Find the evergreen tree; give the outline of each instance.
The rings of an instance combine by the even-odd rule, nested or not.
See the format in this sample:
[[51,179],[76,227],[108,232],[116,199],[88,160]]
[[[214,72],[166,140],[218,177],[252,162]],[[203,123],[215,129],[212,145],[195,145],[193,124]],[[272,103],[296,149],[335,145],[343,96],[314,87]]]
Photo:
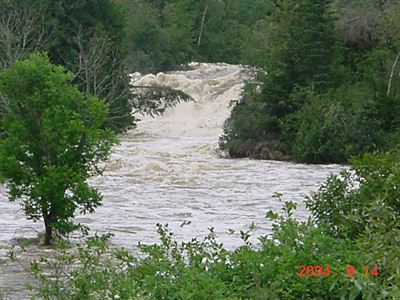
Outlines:
[[[324,93],[328,88],[336,86],[336,72],[340,71],[341,54],[340,43],[335,31],[335,18],[331,10],[332,0],[284,0],[275,2],[275,8],[262,27],[266,43],[263,66],[268,73],[262,76],[262,88],[260,93],[255,90],[245,96],[241,104],[234,108],[231,119],[226,123],[225,134],[220,143],[221,147],[230,151],[239,144],[245,144],[257,151],[257,145],[266,144],[270,153],[280,152],[284,158],[286,154],[292,154],[292,145],[295,140],[300,121],[297,113],[303,106],[309,93]],[[239,151],[238,155],[252,152],[252,150],[247,149]]]
[[334,25],[335,18],[330,10],[333,0],[304,0],[299,2],[297,13],[302,17],[299,21],[299,26],[292,27],[292,57],[297,59],[292,63],[297,63],[294,67],[296,76],[295,80],[296,84],[303,85],[312,84],[317,90],[323,90],[331,84],[332,76],[332,67],[338,56],[338,40]]
[[334,29],[334,17],[330,10],[333,0],[304,0],[298,1],[288,0],[280,6],[271,18],[271,22],[275,22],[275,26],[281,29],[272,36],[270,51],[266,64],[269,75],[266,77],[261,100],[269,104],[269,113],[280,118],[297,110],[302,106],[303,102],[301,98],[289,96],[300,86],[311,86],[318,91],[322,91],[332,84],[334,77],[334,64],[338,61],[339,55],[338,39]]

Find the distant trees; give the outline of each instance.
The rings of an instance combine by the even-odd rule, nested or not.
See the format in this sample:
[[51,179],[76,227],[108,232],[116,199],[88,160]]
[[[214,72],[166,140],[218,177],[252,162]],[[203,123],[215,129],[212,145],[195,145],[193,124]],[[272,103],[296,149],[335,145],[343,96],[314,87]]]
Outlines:
[[[395,111],[399,107],[400,75],[400,4],[394,0],[377,1],[373,0],[354,1],[336,0],[257,0],[251,1],[229,0],[151,0],[87,0],[71,2],[62,1],[26,0],[16,1],[0,0],[2,11],[0,15],[0,64],[6,66],[36,50],[48,51],[51,62],[63,65],[76,75],[70,80],[83,92],[104,99],[109,107],[109,117],[104,126],[118,132],[134,126],[135,120],[131,110],[158,115],[177,100],[188,100],[188,96],[160,87],[135,87],[132,92],[126,72],[151,72],[170,69],[192,60],[251,64],[263,68],[269,75],[258,78],[262,85],[256,88],[248,86],[242,102],[234,110],[226,125],[226,132],[220,146],[235,155],[232,145],[241,145],[240,156],[250,154],[258,144],[266,142],[269,153],[281,152],[301,161],[325,162],[346,160],[348,156],[364,151],[390,147],[400,136],[397,132],[400,125],[400,119]],[[358,132],[358,138],[351,137],[350,127]],[[339,146],[333,152],[330,145]]]
[[83,92],[104,99],[109,107],[110,113],[106,126],[117,132],[121,132],[133,126],[134,119],[131,114],[132,106],[132,98],[129,91],[129,79],[123,69],[123,61],[126,54],[124,49],[125,37],[125,17],[120,6],[111,0],[102,0],[98,1],[88,0],[70,2],[55,0],[46,5],[46,16],[50,17],[49,24],[53,24],[54,32],[50,44],[47,49],[50,59],[54,63],[66,66],[68,70],[75,74],[73,81]]
[[[255,61],[266,69],[268,74],[262,77],[263,82],[260,93],[249,85],[240,104],[235,107],[225,127],[225,134],[221,140],[220,147],[227,150],[234,156],[243,156],[250,155],[266,158],[294,159],[299,161],[316,163],[345,162],[350,156],[369,151],[392,149],[400,142],[400,119],[397,112],[400,108],[400,84],[399,80],[400,60],[400,37],[399,32],[400,6],[397,1],[381,1],[303,0],[299,1],[285,0],[276,1],[270,16],[259,22],[253,33],[257,47],[264,49]],[[252,54],[257,56],[257,52],[253,49]]]
[[26,0],[18,1],[0,0],[1,11],[0,16],[0,68],[10,66],[18,59],[24,59],[31,53],[38,50],[47,52],[51,62],[63,66],[76,75],[72,80],[81,91],[104,99],[109,106],[110,112],[106,127],[110,128],[117,132],[123,131],[133,126],[134,120],[131,114],[132,106],[132,96],[129,90],[129,77],[124,73],[123,61],[125,57],[124,43],[125,29],[125,18],[121,9],[114,1],[110,0],[95,1],[91,0],[77,1],[70,2],[57,0],[52,1],[36,0]]
[[[331,84],[333,75],[333,64],[338,57],[338,39],[334,30],[334,18],[329,8],[333,1],[329,0],[307,1],[309,0],[295,1],[288,0],[281,3],[268,20],[271,24],[268,30],[265,34],[269,44],[264,65],[268,71],[268,75],[265,79],[262,93],[259,98],[261,102],[268,102],[268,113],[273,117],[281,118],[299,109],[303,103],[302,97],[290,97],[292,92],[306,86],[311,86],[315,89],[322,90]],[[266,128],[266,130],[279,131],[279,128]]]
[[86,96],[75,87],[69,84],[72,78],[71,73],[66,73],[64,69],[51,64],[46,56],[36,54],[30,56],[28,60],[17,61],[12,68],[4,70],[0,76],[0,92],[4,114],[0,121],[0,130],[5,133],[0,142],[0,174],[8,187],[10,201],[22,200],[22,205],[27,217],[36,221],[42,218],[45,225],[45,244],[49,244],[54,233],[66,234],[80,226],[72,222],[77,210],[81,213],[93,212],[101,202],[102,197],[96,189],[89,186],[87,182],[88,177],[101,173],[98,163],[105,160],[109,156],[111,147],[116,141],[115,135],[109,130],[102,129],[108,117],[108,108],[104,102],[92,96]]
[[72,39],[76,48],[73,59],[64,61],[64,65],[75,74],[74,75],[72,82],[78,85],[81,91],[87,94],[104,99],[109,107],[109,117],[105,127],[113,129],[116,133],[132,127],[134,120],[132,113],[132,108],[133,96],[130,90],[130,85],[128,76],[125,72],[123,67],[121,54],[113,42],[104,32],[93,29],[87,29],[85,33],[83,28],[79,27]]
[[[143,113],[151,111],[155,112],[164,110],[154,106],[162,103],[161,98],[151,102],[151,107],[145,107],[144,103],[139,104],[131,90],[128,73],[143,70],[165,69],[190,59],[195,52],[191,50],[192,41],[194,37],[190,29],[194,21],[191,14],[183,19],[181,14],[195,2],[187,0],[184,4],[176,7],[169,1],[155,1],[151,3],[139,0],[132,1],[102,0],[63,1],[25,0],[18,1],[0,0],[1,11],[0,16],[0,69],[12,65],[18,59],[24,59],[31,53],[37,51],[46,51],[51,62],[65,67],[75,75],[71,80],[82,92],[104,99],[109,108],[109,118],[104,126],[118,133],[135,126],[135,119],[132,114],[132,110],[142,109]],[[168,95],[169,104],[182,98],[172,99],[176,92],[165,89],[162,94]],[[161,25],[165,22],[169,24],[165,30],[160,31]],[[158,16],[158,9],[166,12],[162,17]],[[119,2],[125,2],[125,12]],[[132,47],[132,41],[136,46]],[[129,40],[125,39],[128,34]]]
[[[262,34],[267,44],[265,50],[263,66],[267,70],[268,74],[262,78],[263,83],[261,92],[250,97],[235,109],[248,112],[254,110],[254,116],[258,116],[254,123],[243,120],[244,124],[231,120],[227,125],[231,134],[225,137],[221,144],[223,148],[229,149],[231,144],[237,144],[242,140],[249,144],[260,139],[277,140],[276,146],[280,144],[284,136],[283,131],[292,140],[292,125],[295,121],[289,116],[299,110],[304,105],[308,88],[317,91],[323,91],[333,84],[334,76],[334,64],[340,61],[340,55],[338,38],[334,29],[334,17],[330,10],[332,0],[320,0],[316,1],[306,0],[298,1],[288,0],[279,2],[266,20],[267,24]],[[269,149],[273,151],[283,151],[279,149]]]
[[251,31],[257,21],[263,19],[270,11],[274,1],[255,0],[251,1],[228,0],[230,1],[208,0],[197,1],[193,0],[164,1],[124,0],[117,0],[123,5],[128,16],[127,21],[127,47],[130,54],[126,62],[126,66],[130,71],[151,72],[171,69],[180,64],[195,60],[200,61],[237,63],[241,61],[247,62],[251,59],[247,54],[251,44]]

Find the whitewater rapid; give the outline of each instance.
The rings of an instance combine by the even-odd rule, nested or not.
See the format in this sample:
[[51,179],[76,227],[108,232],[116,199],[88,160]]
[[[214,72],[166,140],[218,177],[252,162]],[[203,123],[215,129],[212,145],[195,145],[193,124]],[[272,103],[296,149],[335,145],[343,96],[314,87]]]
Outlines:
[[[93,232],[111,232],[115,234],[114,240],[115,244],[133,247],[138,242],[150,243],[158,241],[155,232],[155,223],[167,223],[176,233],[177,238],[186,239],[203,236],[212,225],[221,240],[230,248],[241,245],[238,236],[228,235],[228,229],[245,230],[253,221],[256,226],[255,237],[270,232],[271,224],[264,218],[267,210],[280,210],[281,204],[272,197],[274,192],[283,193],[285,199],[299,202],[297,216],[301,219],[308,215],[302,202],[304,196],[313,191],[331,172],[339,169],[338,165],[308,165],[280,162],[221,158],[218,148],[218,140],[222,133],[223,124],[230,113],[230,101],[239,99],[244,83],[248,76],[242,67],[237,65],[200,63],[191,65],[193,70],[145,75],[137,80],[133,85],[162,85],[181,90],[194,98],[195,102],[180,103],[176,107],[167,109],[165,115],[154,118],[142,116],[137,128],[120,136],[121,143],[115,147],[103,175],[90,180],[91,184],[99,188],[104,197],[102,206],[93,214],[77,217],[78,221],[90,226]],[[0,192],[0,241],[7,244],[15,236],[29,237],[37,235],[31,228],[42,231],[42,224],[26,220],[18,204],[7,202],[6,192],[3,187]],[[179,226],[185,221],[191,221],[189,226]]]
[[[114,234],[113,243],[133,249],[138,242],[147,243],[158,242],[155,223],[168,223],[178,240],[189,240],[194,237],[199,238],[207,234],[209,227],[213,227],[220,242],[230,249],[243,245],[238,234],[228,234],[229,228],[236,231],[247,230],[250,224],[254,223],[253,241],[257,243],[257,237],[270,233],[272,225],[264,216],[268,210],[280,211],[282,204],[273,197],[274,192],[281,192],[285,200],[298,202],[297,218],[304,219],[309,215],[303,204],[304,197],[317,188],[331,172],[337,172],[341,167],[337,165],[308,165],[283,162],[222,158],[218,150],[218,140],[223,131],[223,124],[230,113],[230,102],[238,99],[248,76],[242,67],[233,64],[192,64],[192,70],[141,76],[133,85],[162,85],[181,90],[194,98],[195,102],[181,103],[173,108],[169,108],[164,115],[154,118],[142,116],[137,128],[120,136],[120,144],[115,147],[103,175],[90,179],[90,183],[103,193],[103,205],[93,214],[77,217],[78,221],[91,227],[92,233],[103,233],[110,232]],[[37,237],[37,231],[43,231],[43,223],[34,223],[26,219],[18,204],[8,202],[5,187],[0,187],[0,258],[5,255],[14,237]],[[22,290],[23,283],[31,279],[21,267],[15,264],[4,267],[0,265],[0,287],[20,299],[27,295]],[[45,253],[43,249],[36,248],[30,252]],[[181,227],[184,221],[192,223]]]

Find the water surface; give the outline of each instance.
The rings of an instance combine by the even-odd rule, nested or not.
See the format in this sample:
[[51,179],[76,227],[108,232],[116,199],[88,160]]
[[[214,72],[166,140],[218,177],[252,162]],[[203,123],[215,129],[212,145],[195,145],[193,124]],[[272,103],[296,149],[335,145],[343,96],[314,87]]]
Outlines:
[[[182,103],[168,110],[165,115],[155,118],[143,117],[137,128],[120,136],[121,143],[114,150],[103,175],[89,180],[104,194],[103,205],[93,214],[77,217],[80,222],[90,226],[93,232],[113,232],[115,244],[133,248],[138,242],[151,243],[157,241],[155,223],[168,223],[178,239],[184,240],[205,235],[208,227],[214,227],[220,241],[230,248],[238,247],[242,243],[237,235],[229,235],[227,229],[246,230],[251,222],[255,223],[254,239],[271,231],[271,225],[265,218],[265,212],[271,209],[279,212],[282,204],[271,196],[276,192],[283,193],[284,199],[298,202],[299,208],[295,215],[301,220],[309,216],[303,204],[304,196],[315,190],[330,172],[336,172],[341,168],[337,165],[309,165],[280,162],[222,158],[217,149],[219,137],[222,133],[222,126],[230,111],[230,100],[238,100],[247,76],[240,66],[224,64],[193,64],[193,70],[143,76],[134,84],[143,85],[159,84],[182,90],[194,98],[196,102]],[[33,229],[40,231],[44,225],[26,220],[17,203],[8,203],[4,186],[0,191],[0,249],[11,242],[15,236],[32,237],[37,235]],[[17,269],[0,267],[0,287],[15,291],[20,281]],[[190,221],[191,225],[180,227],[183,221]]]

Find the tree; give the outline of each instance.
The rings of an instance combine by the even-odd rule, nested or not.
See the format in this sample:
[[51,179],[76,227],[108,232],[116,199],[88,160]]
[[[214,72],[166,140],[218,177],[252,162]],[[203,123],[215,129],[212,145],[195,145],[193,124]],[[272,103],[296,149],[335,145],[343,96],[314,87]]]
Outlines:
[[82,92],[104,99],[109,108],[109,118],[105,126],[117,132],[122,132],[134,126],[134,119],[131,114],[132,106],[132,96],[129,90],[129,80],[123,69],[123,64],[126,54],[124,49],[125,37],[125,19],[121,7],[114,0],[97,0],[65,1],[55,0],[47,4],[46,16],[55,24],[54,31],[48,51],[51,62],[64,65],[68,70],[77,75],[73,82]]
[[23,4],[15,1],[0,0],[0,5],[2,9],[0,12],[0,71],[4,68],[12,66],[15,61],[19,59],[26,59],[30,52],[37,51],[44,48],[46,44],[46,39],[44,27],[43,12],[43,8],[40,4],[34,3],[30,3],[30,5]]
[[13,201],[20,199],[27,218],[37,221],[43,218],[45,229],[45,244],[50,244],[53,233],[66,234],[80,226],[72,222],[77,210],[83,213],[93,212],[96,207],[101,204],[102,197],[98,191],[87,184],[87,177],[102,173],[97,163],[106,160],[116,139],[115,134],[108,130],[101,129],[107,119],[108,109],[106,103],[92,96],[86,96],[68,82],[72,79],[72,74],[68,73],[62,68],[51,64],[44,54],[32,54],[28,60],[16,62],[13,68],[4,70],[0,77],[0,93],[5,114],[0,120],[0,128],[4,133],[4,137],[0,142],[0,174],[9,189],[9,199]]
[[81,91],[103,99],[109,106],[109,118],[105,126],[112,129],[117,133],[133,127],[135,121],[131,114],[132,106],[132,96],[129,90],[129,80],[124,71],[123,63],[126,53],[124,49],[125,25],[123,13],[119,5],[112,0],[95,0],[69,1],[22,0],[18,1],[0,0],[0,51],[0,69],[11,66],[16,60],[27,58],[30,53],[37,51],[46,51],[52,63],[63,65],[71,72],[77,75],[73,81]]
[[293,52],[291,54],[295,55],[295,60],[291,61],[293,65],[297,63],[294,73],[299,77],[295,79],[297,84],[312,84],[319,90],[323,90],[331,85],[333,73],[332,68],[340,55],[338,51],[338,36],[335,31],[334,23],[336,19],[330,9],[334,0],[302,0],[298,6],[298,13],[301,18],[299,22],[299,26],[291,29],[291,47]]
[[270,19],[271,23],[270,45],[266,66],[269,74],[265,81],[263,93],[263,100],[270,104],[272,114],[280,118],[299,109],[304,102],[294,102],[289,100],[289,95],[299,87],[312,86],[318,91],[322,92],[331,85],[334,78],[334,71],[340,61],[340,55],[338,39],[334,29],[334,17],[329,9],[333,0],[304,0],[300,1],[286,0],[272,15]]
[[73,61],[65,61],[67,69],[72,71],[75,75],[72,82],[76,83],[85,94],[100,97],[106,102],[109,108],[109,117],[105,125],[116,132],[120,132],[131,127],[134,123],[134,118],[132,114],[132,101],[133,96],[130,89],[129,80],[123,69],[121,57],[112,41],[102,32],[87,30],[83,35],[83,28],[79,28],[74,39],[76,43],[77,53],[77,58]]
[[[239,153],[231,147],[241,143],[249,145],[242,153],[256,153],[258,148],[265,148],[267,153],[280,152],[291,154],[291,146],[299,126],[299,119],[296,115],[306,102],[307,91],[312,91],[316,93],[324,93],[330,88],[336,87],[344,77],[337,75],[341,73],[345,74],[341,64],[342,60],[342,54],[340,42],[335,31],[335,16],[332,12],[332,0],[283,0],[271,2],[267,18],[262,21],[257,22],[253,32],[256,39],[249,44],[254,48],[250,53],[250,58],[258,62],[268,73],[260,72],[260,79],[263,83],[260,92],[258,87],[250,88],[251,92],[247,91],[248,97],[243,97],[241,103],[233,109],[232,117],[225,127],[225,134],[220,145],[235,155]],[[261,54],[255,52],[261,48]]]

